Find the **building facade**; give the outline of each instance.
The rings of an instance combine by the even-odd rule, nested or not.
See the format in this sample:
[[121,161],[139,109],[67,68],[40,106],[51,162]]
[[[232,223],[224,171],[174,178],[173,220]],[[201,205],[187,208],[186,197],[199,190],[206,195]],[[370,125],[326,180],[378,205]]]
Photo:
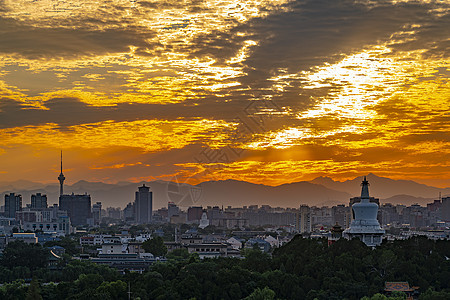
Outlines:
[[311,211],[309,206],[305,205],[301,205],[297,214],[296,226],[299,233],[309,233],[312,231],[311,216]]
[[94,225],[99,225],[101,221],[101,220],[102,202],[96,202],[92,207],[92,216]]
[[148,187],[143,184],[143,186],[139,187],[135,195],[135,208],[136,222],[140,224],[152,223],[152,193]]
[[444,197],[443,199],[442,197],[441,214],[440,216],[442,221],[450,222],[450,197]]
[[69,216],[59,216],[59,217],[50,221],[43,221],[42,219],[34,221],[28,220],[30,221],[21,221],[21,225],[24,231],[39,231],[45,233],[54,233],[59,236],[63,236],[68,235],[72,233],[72,229]]
[[59,206],[60,210],[67,211],[67,214],[70,218],[71,222],[73,226],[87,225],[92,223],[91,203],[91,199],[90,195],[86,194],[82,195],[70,194],[72,195],[61,195],[59,198]]
[[17,195],[14,193],[10,193],[8,196],[6,193],[5,197],[4,216],[7,218],[15,218],[16,212],[22,210],[22,197],[21,195]]
[[47,195],[44,195],[40,193],[36,193],[36,194],[31,195],[31,208],[34,209],[39,209],[46,208],[48,207],[47,200]]

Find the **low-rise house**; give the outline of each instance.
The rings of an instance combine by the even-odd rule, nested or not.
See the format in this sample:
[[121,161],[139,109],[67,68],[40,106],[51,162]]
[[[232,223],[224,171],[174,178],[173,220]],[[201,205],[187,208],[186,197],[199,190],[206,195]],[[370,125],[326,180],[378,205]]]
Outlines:
[[58,234],[56,233],[37,233],[36,236],[38,239],[38,243],[43,244],[44,244],[47,242],[59,241],[60,239]]
[[90,246],[101,245],[105,243],[122,243],[122,239],[124,239],[120,236],[106,235],[98,235],[88,234],[90,235],[80,237],[80,245],[86,245]]
[[258,236],[264,235],[267,233],[264,231],[249,231],[245,230],[243,231],[234,231],[233,230],[232,235],[235,236],[242,238],[246,237],[245,238],[249,237],[250,238]]
[[13,233],[12,237],[7,237],[7,243],[9,243],[15,241],[22,241],[28,244],[35,244],[38,242],[38,238],[37,238],[35,233]]
[[102,244],[107,243],[122,243],[121,237],[117,236],[103,236],[102,243]]
[[127,253],[134,254],[138,254],[145,253],[145,251],[142,247],[142,242],[129,242],[127,245]]
[[81,237],[80,238],[80,245],[85,246],[93,246],[95,245],[94,240],[95,239],[94,236],[83,236]]
[[169,252],[173,251],[173,250],[182,248],[183,247],[181,243],[179,242],[174,242],[170,241],[170,242],[165,241],[164,244],[166,247],[168,251]]
[[189,253],[198,253],[198,254],[201,259],[205,258],[220,257],[227,257],[228,255],[228,245],[225,243],[200,243],[196,244],[190,244],[186,245],[187,248]]
[[146,241],[147,240],[152,238],[152,235],[149,233],[143,233],[139,235],[134,239],[138,242],[142,242],[141,243]]
[[394,293],[402,292],[406,294],[406,298],[407,300],[411,300],[418,296],[418,293],[419,287],[410,287],[409,283],[407,282],[385,282],[385,291],[388,295],[392,295]]
[[8,235],[11,234],[14,227],[18,227],[19,225],[19,221],[18,221],[14,218],[9,218],[1,216],[0,217],[0,234],[4,235]]
[[93,263],[108,265],[109,267],[116,268],[119,272],[124,273],[127,271],[142,273],[152,264],[157,261],[165,261],[165,259],[156,259],[152,256],[148,256],[136,254],[123,253],[121,254],[99,254],[97,258],[90,258]]
[[186,233],[181,235],[180,241],[182,245],[199,244],[203,242],[203,237],[199,234],[196,232],[189,232],[191,233]]
[[65,252],[65,248],[60,246],[59,246],[55,245],[57,246],[47,247],[48,250],[58,256],[62,256]]
[[256,244],[256,246],[262,251],[265,252],[269,252],[271,248],[270,243],[260,238],[250,238],[245,244],[245,248],[254,248]]
[[47,267],[51,270],[55,270],[62,269],[62,268],[59,264],[62,259],[61,256],[60,256],[56,254],[52,251],[50,251],[50,254],[48,258]]
[[265,240],[265,241],[269,243],[272,248],[280,247],[279,246],[279,240],[270,235],[269,235],[263,239]]
[[237,237],[230,237],[226,242],[230,244],[230,246],[234,249],[241,249],[245,240],[241,239]]
[[119,243],[104,243],[103,245],[102,243],[101,254],[122,254],[126,252],[127,251],[123,248],[125,247],[123,244]]

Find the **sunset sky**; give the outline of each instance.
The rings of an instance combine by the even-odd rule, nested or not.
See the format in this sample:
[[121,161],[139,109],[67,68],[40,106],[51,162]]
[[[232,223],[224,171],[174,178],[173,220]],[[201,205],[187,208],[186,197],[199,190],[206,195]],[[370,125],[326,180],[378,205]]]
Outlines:
[[327,176],[339,181],[370,173],[397,179],[408,179],[440,187],[450,187],[450,1],[246,0],[157,0],[151,1],[129,0],[0,0],[0,181],[27,180],[57,184],[60,151],[63,150],[65,182],[70,185],[81,179],[114,183],[121,181],[177,180],[190,183],[230,179],[275,185]]

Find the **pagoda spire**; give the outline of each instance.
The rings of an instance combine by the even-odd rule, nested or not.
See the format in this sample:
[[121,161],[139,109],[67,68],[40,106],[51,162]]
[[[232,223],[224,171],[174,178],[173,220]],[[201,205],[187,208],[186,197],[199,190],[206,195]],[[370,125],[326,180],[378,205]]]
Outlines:
[[58,178],[60,185],[60,196],[63,195],[63,186],[65,178],[64,173],[63,175],[62,154],[62,149],[61,151],[61,160],[60,173],[58,177]]
[[369,190],[368,185],[369,187],[369,182],[367,180],[365,175],[364,178],[364,179],[361,184],[362,188],[361,193],[361,199],[368,199],[370,198],[369,194]]

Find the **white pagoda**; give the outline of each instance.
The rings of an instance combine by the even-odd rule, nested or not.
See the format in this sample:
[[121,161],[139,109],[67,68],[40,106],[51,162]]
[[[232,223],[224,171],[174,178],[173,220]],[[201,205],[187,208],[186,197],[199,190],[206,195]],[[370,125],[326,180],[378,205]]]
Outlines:
[[210,223],[207,217],[206,211],[205,210],[202,214],[200,221],[199,228],[203,229],[209,226],[210,224]]
[[367,246],[374,247],[381,244],[382,237],[385,232],[381,227],[377,219],[378,206],[376,203],[370,202],[369,189],[369,184],[365,176],[362,182],[361,201],[352,205],[352,211],[354,218],[350,225],[350,227],[343,232],[345,236],[351,239],[356,237],[366,244]]

